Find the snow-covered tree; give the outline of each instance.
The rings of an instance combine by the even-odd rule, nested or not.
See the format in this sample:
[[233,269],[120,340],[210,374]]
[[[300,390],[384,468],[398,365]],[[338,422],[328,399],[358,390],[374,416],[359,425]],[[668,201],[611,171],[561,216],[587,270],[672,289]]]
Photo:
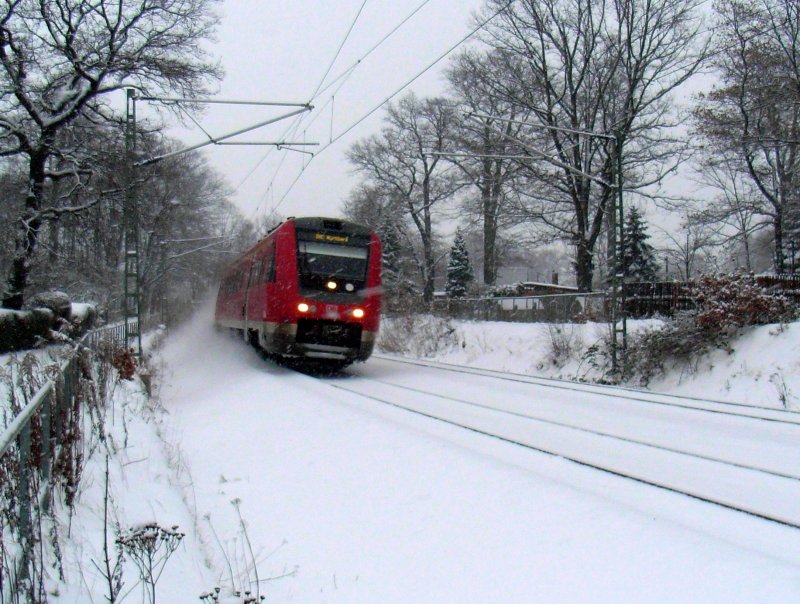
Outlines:
[[626,217],[624,230],[623,267],[626,280],[641,282],[656,281],[658,266],[655,258],[654,249],[647,241],[649,237],[646,225],[639,211],[635,208],[631,208]]
[[800,4],[795,0],[721,0],[713,4],[717,22],[711,28],[715,33],[717,47],[726,51],[714,53],[713,62],[719,81],[709,93],[699,96],[695,111],[698,138],[707,150],[715,150],[717,157],[728,156],[739,177],[752,184],[752,196],[749,201],[758,214],[770,221],[773,233],[774,270],[781,272],[786,269],[786,255],[793,240],[800,234],[800,149],[800,113],[797,109],[800,102]]
[[384,127],[380,133],[356,142],[348,153],[349,160],[366,178],[368,184],[402,203],[398,207],[410,221],[417,233],[422,255],[418,267],[423,285],[423,301],[428,304],[433,301],[436,256],[434,227],[435,215],[440,205],[450,199],[464,185],[454,172],[450,171],[440,155],[431,155],[431,151],[442,152],[449,146],[456,123],[456,114],[449,100],[442,98],[429,98],[421,99],[411,93],[387,107]]
[[[86,154],[90,142],[101,136],[119,135],[120,117],[108,95],[125,87],[134,87],[141,93],[164,96],[202,97],[211,93],[213,83],[222,77],[221,70],[204,49],[219,19],[212,9],[212,0],[142,0],[137,2],[66,0],[13,0],[0,6],[0,157],[19,157],[27,174],[28,187],[24,195],[24,204],[13,233],[3,234],[14,240],[14,254],[1,295],[3,308],[21,309],[39,239],[45,221],[95,209],[100,198],[84,199],[79,206],[71,206],[69,196],[86,189],[96,171],[96,158]],[[67,191],[62,198],[51,200],[53,192]]]
[[458,298],[466,296],[468,286],[474,279],[474,275],[465,239],[460,227],[456,232],[453,244],[450,251],[447,272],[446,294],[451,298]]
[[377,233],[382,243],[382,284],[383,300],[387,310],[392,311],[403,310],[419,298],[421,282],[416,279],[420,262],[409,233],[409,221],[404,212],[404,201],[383,188],[361,183],[344,202],[343,215],[350,220],[370,227]]

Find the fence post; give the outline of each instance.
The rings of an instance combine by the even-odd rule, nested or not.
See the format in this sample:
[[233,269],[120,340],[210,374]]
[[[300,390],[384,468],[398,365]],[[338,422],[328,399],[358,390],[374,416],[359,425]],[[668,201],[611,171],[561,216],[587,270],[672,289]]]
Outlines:
[[28,569],[30,552],[33,546],[32,539],[33,524],[32,526],[30,487],[31,482],[30,471],[31,443],[31,433],[30,422],[19,433],[18,440],[19,475],[18,490],[18,514],[20,541],[22,556],[16,579],[18,587],[23,586],[29,577]]
[[[40,412],[41,448],[41,456],[40,479],[43,484],[51,479],[52,461],[52,457],[54,454],[55,448],[52,442],[51,417],[55,397],[49,396],[43,404]],[[50,496],[47,496],[44,502],[44,511],[49,511]]]

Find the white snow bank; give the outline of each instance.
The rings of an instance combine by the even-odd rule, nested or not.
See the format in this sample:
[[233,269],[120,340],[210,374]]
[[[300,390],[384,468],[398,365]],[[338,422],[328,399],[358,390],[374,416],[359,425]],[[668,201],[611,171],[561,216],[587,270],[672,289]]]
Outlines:
[[[438,320],[428,317],[420,320],[420,324],[402,334],[407,341],[401,355],[427,358],[442,362],[537,376],[568,379],[591,380],[599,375],[587,360],[587,349],[600,341],[609,328],[605,323],[568,324],[558,325],[501,322],[448,321],[453,331],[448,340],[436,350],[431,350],[429,336]],[[733,354],[717,349],[702,359],[697,366],[678,369],[651,383],[648,389],[658,392],[800,410],[800,321],[783,325],[768,325],[749,328],[737,339],[732,342]],[[658,320],[630,320],[628,324],[629,333],[660,324]],[[560,358],[554,352],[554,340],[562,348],[572,348],[571,358]],[[385,320],[385,332],[391,332],[396,320]],[[384,332],[377,345],[385,350],[386,336]]]
[[[366,604],[469,602],[481,603],[716,602],[795,601],[800,593],[792,531],[709,508],[705,504],[626,481],[406,413],[330,387],[360,374],[358,364],[342,375],[320,380],[282,369],[257,356],[244,342],[213,333],[208,315],[170,336],[163,350],[164,371],[160,395],[169,413],[170,441],[179,443],[193,479],[186,487],[218,568],[231,562],[234,581],[253,580],[257,569],[267,601]],[[501,324],[457,324],[459,338],[437,359],[530,369],[547,357],[535,347],[544,340],[537,326]],[[410,367],[404,381],[424,379]],[[252,567],[245,537],[252,543],[256,562]]]

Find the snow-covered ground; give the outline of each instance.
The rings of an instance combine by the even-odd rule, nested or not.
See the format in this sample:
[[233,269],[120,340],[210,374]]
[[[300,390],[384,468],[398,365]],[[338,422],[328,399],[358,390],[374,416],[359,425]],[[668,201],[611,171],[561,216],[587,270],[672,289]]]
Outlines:
[[[697,367],[677,367],[661,378],[650,383],[648,390],[679,395],[755,404],[772,407],[800,410],[800,321],[783,325],[769,325],[750,328],[740,337],[732,342],[733,353],[718,349],[701,359]],[[451,321],[453,332],[439,350],[432,353],[411,339],[406,345],[409,353],[449,363],[530,375],[570,379],[590,380],[597,375],[586,359],[585,350],[599,342],[608,329],[606,324],[572,324],[558,325],[493,322]],[[553,363],[553,339],[563,347],[568,346],[574,350],[573,356],[562,363]],[[424,333],[440,324],[436,319],[425,318],[418,321],[415,330]],[[629,333],[655,325],[656,320],[628,321]]]
[[[170,442],[178,444],[192,478],[186,496],[196,508],[204,551],[220,571],[219,585],[241,585],[258,577],[268,601],[285,602],[730,602],[794,602],[800,598],[799,536],[792,530],[744,517],[708,513],[711,525],[703,526],[705,504],[594,473],[558,459],[544,457],[398,411],[376,409],[375,404],[330,388],[326,382],[270,365],[242,343],[213,333],[201,318],[170,338],[161,355],[163,364],[160,397],[169,414]],[[547,370],[547,348],[542,326],[458,323],[455,344],[436,359],[522,372]],[[785,333],[765,337],[791,345],[792,325]],[[774,391],[767,380],[761,381],[765,404]],[[760,353],[746,352],[748,371]],[[713,392],[715,399],[724,395],[724,386]]]
[[[412,602],[800,602],[800,535],[798,531],[731,512],[722,512],[707,504],[614,477],[392,409],[333,388],[329,382],[271,365],[240,341],[213,332],[208,311],[168,337],[153,363],[157,388],[155,404],[144,401],[128,383],[118,387],[115,439],[128,439],[119,464],[112,471],[116,519],[122,528],[150,521],[186,530],[187,536],[157,585],[158,602],[192,601],[215,586],[258,589],[271,602],[407,603]],[[800,324],[755,329],[734,344],[735,353],[716,352],[693,373],[671,374],[653,386],[657,390],[798,409]],[[586,375],[580,359],[556,367],[551,360],[551,331],[543,325],[460,322],[430,359],[518,373],[566,377]],[[78,547],[68,549],[68,586],[52,601],[84,603],[89,585],[95,602],[103,601],[102,580],[94,565],[102,556],[104,456],[96,456],[87,469],[80,503],[71,529]],[[565,326],[580,351],[599,337],[602,326]],[[135,568],[126,568],[126,586],[135,588]]]

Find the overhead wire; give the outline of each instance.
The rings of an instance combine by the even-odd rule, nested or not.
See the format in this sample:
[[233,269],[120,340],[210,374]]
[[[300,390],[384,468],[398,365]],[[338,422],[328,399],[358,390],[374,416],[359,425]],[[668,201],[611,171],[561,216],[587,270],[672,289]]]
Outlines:
[[[320,80],[311,96],[312,99],[316,98],[317,94],[328,76],[359,19],[368,0],[363,0],[350,25],[327,68]],[[243,184],[270,155],[274,148],[267,151],[242,180],[236,188],[237,191]],[[287,128],[281,138],[282,141],[290,134],[296,134],[304,118],[296,118]],[[253,215],[257,214],[260,209],[261,203],[266,195],[266,192],[255,208]],[[283,156],[279,164],[278,171],[282,165],[288,151]],[[272,180],[266,190],[268,191],[272,185]]]
[[[424,0],[419,4],[394,27],[352,64],[323,87],[324,83],[363,10],[367,0],[364,0],[326,71],[316,88],[309,103],[315,100],[344,78],[342,83],[326,102],[320,106],[315,114],[303,114],[295,117],[282,136],[282,141],[290,133],[296,133],[304,122],[311,116],[311,121],[306,124],[307,129],[324,113],[324,108],[333,103],[333,98],[361,63],[380,47],[432,0]],[[337,136],[330,138],[328,143],[315,154],[308,163],[310,164],[313,159],[366,119],[400,92],[426,72],[505,9],[510,3],[509,1],[488,19],[411,80],[368,113]],[[276,149],[271,147],[259,160],[235,188],[236,192]],[[267,188],[274,195],[274,183],[284,163],[282,160],[273,175]],[[278,203],[280,205],[308,166],[306,163]],[[703,33],[711,33],[714,28],[710,28]],[[707,0],[703,0],[699,4],[705,4]],[[284,151],[284,159],[289,151]],[[256,212],[260,209],[260,202]],[[262,199],[266,197],[266,192]]]
[[320,90],[318,90],[309,102],[313,102],[317,96],[322,94],[335,84],[340,79],[359,66],[359,64],[373,53],[378,48],[420,11],[420,10],[432,0],[424,0],[418,6],[385,35],[363,55],[358,59],[348,68],[338,76],[329,82],[329,84]]
[[363,1],[352,22],[329,65],[311,97],[312,99],[315,97],[325,81],[343,48],[354,28],[368,0],[363,0]]
[[363,122],[440,62],[489,23],[508,7],[510,0],[480,23],[468,33],[401,86],[357,120],[334,137],[326,144],[320,148],[308,164],[301,169],[273,209],[273,211],[277,210],[292,190],[310,164],[326,150]]
[[[395,26],[390,30],[352,64],[329,82],[326,86],[321,87],[331,68],[329,68],[309,101],[309,104],[314,102],[317,98],[339,83],[335,90],[326,102],[316,108],[316,112],[306,126],[307,128],[314,124],[327,106],[333,103],[333,99],[359,66],[422,9],[432,0],[423,0]],[[287,128],[282,137],[284,138],[291,133],[296,133],[305,120],[309,118],[309,114],[305,114],[294,119]],[[235,190],[238,190],[255,171],[276,149],[272,148],[267,152],[237,186]],[[283,163],[282,159],[269,182],[267,189],[272,188]],[[260,208],[260,201],[256,211]],[[283,155],[284,159],[288,152]]]
[[[308,114],[297,116],[287,129],[284,138],[289,135],[295,136],[301,126],[305,126],[304,133],[316,122],[318,118],[324,114],[324,110],[330,103],[331,107],[331,137],[332,139],[333,119],[333,102],[335,97],[355,70],[351,69],[346,77],[342,80],[331,96],[318,110],[308,123],[302,124],[303,120],[307,118]],[[274,199],[274,184],[288,156],[288,149],[287,152],[283,153],[278,164],[273,172],[266,190],[261,196],[251,218],[257,214],[270,191],[273,193],[273,201]],[[268,157],[269,153],[267,153],[258,164],[259,165]],[[307,163],[304,163],[302,170],[307,167]],[[272,208],[273,212],[278,208]],[[254,167],[250,174],[256,169]],[[270,153],[274,150],[275,149],[270,149]],[[313,159],[313,154],[309,162]]]

